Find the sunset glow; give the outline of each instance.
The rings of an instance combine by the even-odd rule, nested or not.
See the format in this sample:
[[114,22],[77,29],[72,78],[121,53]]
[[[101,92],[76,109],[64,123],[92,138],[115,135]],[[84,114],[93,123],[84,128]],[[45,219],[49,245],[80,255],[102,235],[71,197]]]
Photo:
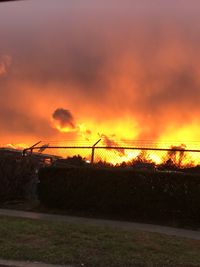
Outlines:
[[[16,148],[28,147],[40,140],[44,143],[59,142],[66,145],[70,143],[78,146],[81,140],[86,146],[92,146],[98,139],[102,139],[101,146],[105,146],[112,141],[115,146],[134,146],[134,141],[141,141],[142,146],[149,145],[166,148],[183,144],[189,149],[199,149],[200,115],[199,105],[200,101],[200,27],[200,3],[196,1],[175,1],[153,1],[142,0],[117,2],[113,1],[96,1],[88,0],[81,4],[75,1],[53,0],[29,1],[2,3],[0,9],[0,127],[0,145]],[[115,150],[103,151],[96,151],[96,157],[115,164],[130,160],[138,155],[139,151],[126,150],[122,153]],[[84,151],[68,152],[63,150],[49,151],[45,152],[66,156],[75,153],[90,159],[91,151]],[[162,162],[163,153],[149,153],[149,157],[158,164]],[[197,154],[191,153],[191,161],[198,164],[200,160]]]

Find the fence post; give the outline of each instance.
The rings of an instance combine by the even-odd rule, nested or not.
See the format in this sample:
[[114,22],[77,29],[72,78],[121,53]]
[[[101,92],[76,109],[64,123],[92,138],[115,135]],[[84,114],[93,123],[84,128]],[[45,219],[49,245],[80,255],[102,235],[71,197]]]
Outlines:
[[100,138],[92,147],[91,161],[91,164],[95,163],[94,162],[95,146],[102,140]]
[[23,156],[26,156],[26,152],[30,151],[32,156],[33,149],[37,146],[37,145],[41,143],[41,141],[40,141],[36,143],[35,144],[28,148],[25,148],[22,153]]

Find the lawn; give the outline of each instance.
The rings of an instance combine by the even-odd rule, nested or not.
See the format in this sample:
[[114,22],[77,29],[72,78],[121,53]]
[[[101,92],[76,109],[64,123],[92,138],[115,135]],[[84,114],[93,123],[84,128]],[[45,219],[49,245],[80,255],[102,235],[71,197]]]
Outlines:
[[86,226],[77,224],[71,224],[31,220],[29,219],[23,219],[0,217],[0,258],[7,259],[39,261],[47,263],[64,264],[71,264],[75,266],[107,267],[110,266],[117,267],[119,266],[124,267],[128,266],[147,267],[166,266],[170,267],[175,266],[185,267],[200,266],[200,241],[196,241],[187,239],[171,237],[159,234],[148,233],[139,231],[126,231],[105,227]]

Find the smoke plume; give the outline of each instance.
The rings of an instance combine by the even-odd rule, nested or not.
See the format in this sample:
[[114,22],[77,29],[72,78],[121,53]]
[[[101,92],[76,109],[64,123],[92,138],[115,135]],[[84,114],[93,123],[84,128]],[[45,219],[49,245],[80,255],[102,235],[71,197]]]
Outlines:
[[101,139],[102,137],[103,143],[104,145],[108,147],[116,147],[114,150],[118,152],[121,156],[125,155],[125,150],[120,148],[116,148],[120,145],[118,143],[114,141],[104,134],[100,135]]
[[69,127],[73,129],[76,127],[75,124],[74,119],[70,111],[66,109],[61,108],[57,108],[59,109],[56,109],[52,115],[53,119],[57,122],[59,123],[59,124],[62,128],[67,127]]

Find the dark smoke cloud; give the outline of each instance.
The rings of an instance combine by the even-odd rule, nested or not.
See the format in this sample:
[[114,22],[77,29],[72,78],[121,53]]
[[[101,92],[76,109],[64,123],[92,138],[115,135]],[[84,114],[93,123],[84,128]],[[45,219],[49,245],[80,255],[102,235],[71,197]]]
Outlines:
[[57,121],[60,125],[62,127],[69,127],[74,128],[76,127],[74,119],[70,111],[62,108],[57,108],[59,109],[56,109],[52,115],[53,119]]
[[[113,140],[109,138],[109,137],[104,134],[100,135],[100,136],[102,139],[104,145],[108,147],[115,147],[119,147],[119,144]],[[121,156],[125,155],[125,151],[124,149],[116,148],[115,148],[115,152],[116,150]]]

